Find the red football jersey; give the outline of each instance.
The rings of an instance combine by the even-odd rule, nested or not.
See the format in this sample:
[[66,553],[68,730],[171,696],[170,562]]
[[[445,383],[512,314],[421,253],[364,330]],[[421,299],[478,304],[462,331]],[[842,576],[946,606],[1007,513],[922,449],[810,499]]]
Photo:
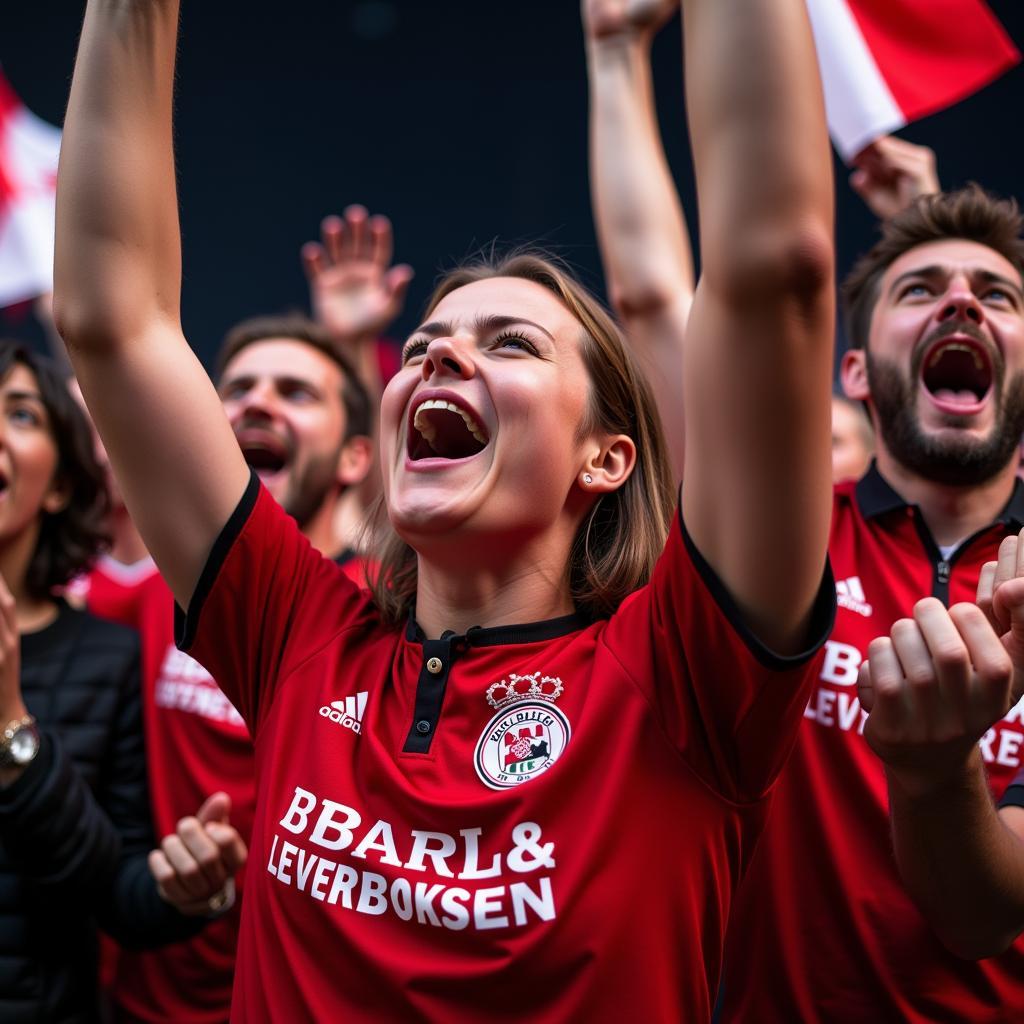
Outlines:
[[131,564],[122,563],[107,555],[102,555],[90,571],[73,579],[66,587],[66,595],[71,599],[83,602],[94,615],[138,629],[139,596],[150,577],[159,576],[156,565],[149,556]]
[[[768,789],[788,753],[819,662],[811,656],[778,659],[745,631],[730,600],[676,523],[650,584],[630,596],[610,620],[587,622],[581,616],[425,638],[412,620],[403,628],[384,625],[367,595],[315,552],[254,479],[212,552],[181,630],[181,645],[207,664],[246,719],[255,737],[259,788],[231,1016],[242,1021],[343,1020],[410,1021],[709,1020],[730,899],[765,819]],[[828,577],[815,611],[816,636],[828,631],[834,602]]]
[[[883,635],[923,597],[935,594],[947,604],[973,600],[982,563],[995,558],[1001,538],[1024,527],[1024,492],[1019,484],[999,521],[965,541],[947,561],[932,540],[918,509],[907,505],[874,468],[858,483],[843,483],[836,490],[829,556],[837,579],[838,614],[817,684],[806,710],[793,756],[776,785],[772,815],[735,904],[724,971],[723,1022],[857,1024],[879,1021],[1018,1022],[1024,1018],[1024,941],[999,958],[976,962],[958,959],[941,946],[901,884],[892,851],[884,769],[861,735],[864,721],[856,690],[858,669],[871,639]],[[1000,795],[1022,763],[1024,702],[984,737],[980,744],[994,793]]]
[[[251,831],[255,796],[254,757],[250,735],[239,714],[205,669],[175,647],[173,634],[174,602],[170,590],[158,574],[145,583],[138,601],[138,625],[142,638],[143,711],[154,825],[158,837],[173,832],[180,817],[195,813],[209,794],[221,789],[232,799],[231,822],[247,842]],[[121,1020],[210,1024],[228,1019],[245,869],[236,880],[238,899],[233,908],[209,924],[193,939],[149,952],[122,950],[109,995]]]

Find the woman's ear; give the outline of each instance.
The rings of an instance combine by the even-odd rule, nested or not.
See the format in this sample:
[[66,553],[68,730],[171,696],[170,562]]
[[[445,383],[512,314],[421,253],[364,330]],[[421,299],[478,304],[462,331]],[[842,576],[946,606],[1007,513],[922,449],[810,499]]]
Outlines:
[[578,476],[578,484],[584,491],[600,494],[611,492],[621,487],[632,473],[636,462],[636,444],[628,435],[614,435],[603,439],[602,443],[591,450]]
[[61,477],[56,475],[48,491],[44,496],[42,502],[42,509],[46,514],[54,515],[63,511],[71,501],[72,489],[69,482]]
[[340,453],[337,470],[337,478],[339,483],[345,487],[354,486],[361,484],[373,465],[374,449],[373,442],[369,437],[362,435],[354,435],[345,442]]

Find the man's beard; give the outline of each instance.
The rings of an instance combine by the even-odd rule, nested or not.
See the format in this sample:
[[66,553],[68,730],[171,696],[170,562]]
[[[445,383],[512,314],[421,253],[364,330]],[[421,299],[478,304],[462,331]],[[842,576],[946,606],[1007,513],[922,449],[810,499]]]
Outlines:
[[[939,437],[926,435],[921,429],[917,414],[917,383],[920,377],[919,365],[913,366],[908,379],[895,363],[874,357],[867,352],[867,369],[871,398],[877,413],[881,439],[895,460],[924,479],[950,486],[977,486],[991,479],[1012,461],[1016,464],[1024,425],[1024,372],[1018,372],[1005,384],[1005,370],[1002,363],[994,368],[993,390],[996,407],[996,422],[987,438],[979,439],[968,436]],[[952,427],[957,425],[957,417],[950,417]]]
[[285,491],[282,502],[282,507],[296,522],[302,531],[320,509],[330,493],[338,487],[337,469],[343,443],[333,454],[312,457],[302,470],[293,470]]

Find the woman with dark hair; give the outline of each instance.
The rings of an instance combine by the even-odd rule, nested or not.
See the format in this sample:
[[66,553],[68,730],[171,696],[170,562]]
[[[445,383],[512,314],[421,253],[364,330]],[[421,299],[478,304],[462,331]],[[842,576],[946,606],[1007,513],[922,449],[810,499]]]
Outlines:
[[[179,643],[206,665],[248,724],[256,745],[258,795],[231,1014],[239,1021],[708,1021],[731,899],[767,815],[770,790],[794,740],[834,605],[834,585],[825,569],[830,497],[829,416],[833,316],[830,158],[814,50],[804,0],[684,0],[687,89],[700,203],[703,274],[686,328],[685,477],[678,514],[672,514],[670,472],[650,390],[609,317],[582,287],[550,261],[524,257],[456,272],[439,287],[382,397],[379,439],[389,540],[375,600],[314,551],[246,466],[214,390],[184,339],[171,119],[178,10],[177,0],[89,0],[63,137],[58,203],[55,315],[135,521],[183,610]],[[435,157],[460,167],[474,151],[471,130],[454,109],[439,109]],[[557,159],[533,152],[539,175],[557,172]]]
[[97,923],[129,947],[156,945],[194,934],[202,920],[181,914],[160,896],[146,861],[154,842],[149,820],[140,711],[137,640],[132,632],[70,608],[55,592],[86,567],[105,541],[102,529],[107,503],[103,473],[93,456],[91,434],[81,412],[51,362],[11,342],[0,342],[0,916],[0,1018],[7,1024],[32,1021],[91,1021],[97,1019],[96,963]]

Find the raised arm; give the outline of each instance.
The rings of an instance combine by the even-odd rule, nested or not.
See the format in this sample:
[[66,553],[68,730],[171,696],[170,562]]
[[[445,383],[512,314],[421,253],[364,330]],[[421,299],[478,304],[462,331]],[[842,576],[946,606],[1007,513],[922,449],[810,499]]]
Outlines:
[[58,180],[54,316],[69,351],[84,396],[107,449],[131,515],[180,604],[187,605],[211,547],[244,491],[249,474],[211,383],[183,337],[180,322],[181,267],[172,140],[172,95],[179,4],[176,0],[88,0],[64,131]]
[[685,433],[684,519],[692,539],[730,593],[753,632],[779,654],[795,653],[805,646],[809,613],[822,576],[830,515],[830,393],[834,316],[831,160],[815,53],[804,0],[684,0],[686,91],[697,182],[701,245],[701,276],[687,326],[683,382]]
[[680,398],[682,378],[682,346],[694,289],[693,261],[685,219],[664,153],[658,128],[649,52],[655,34],[678,7],[678,0],[584,0],[583,11],[590,98],[590,175],[593,210],[609,294],[633,348],[645,364],[668,437],[677,476],[682,474],[684,426]]

